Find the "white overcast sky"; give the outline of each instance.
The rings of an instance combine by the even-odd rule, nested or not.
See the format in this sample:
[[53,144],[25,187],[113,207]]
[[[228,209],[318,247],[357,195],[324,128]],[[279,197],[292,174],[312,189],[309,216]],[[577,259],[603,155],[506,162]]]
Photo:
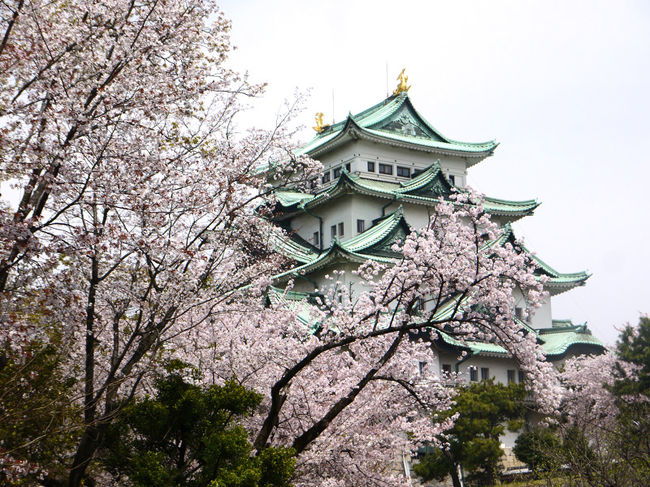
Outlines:
[[496,139],[501,144],[493,155],[469,171],[469,185],[491,196],[512,199],[536,198],[543,203],[534,215],[515,224],[516,233],[544,260],[561,272],[589,271],[593,273],[586,286],[553,298],[553,317],[587,321],[594,334],[610,344],[616,340],[618,326],[638,321],[639,313],[650,312],[650,227],[648,213],[650,166],[650,2],[646,1],[396,1],[224,0],[220,5],[233,23],[232,39],[237,48],[231,58],[231,66],[249,72],[252,80],[269,82],[266,96],[245,120],[263,126],[270,122],[284,99],[291,98],[295,88],[312,92],[300,121],[311,127],[315,111],[324,111],[326,120],[342,118],[381,101],[386,96],[386,73],[388,65],[390,91],[401,68],[405,66],[412,87],[409,94],[417,109],[446,136],[469,142]]

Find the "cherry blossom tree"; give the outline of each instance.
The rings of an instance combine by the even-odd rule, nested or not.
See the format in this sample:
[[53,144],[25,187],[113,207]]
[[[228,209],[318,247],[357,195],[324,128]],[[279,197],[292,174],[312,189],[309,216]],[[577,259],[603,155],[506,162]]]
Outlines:
[[211,1],[27,1],[3,2],[0,53],[0,166],[4,180],[20,195],[17,205],[4,200],[0,216],[0,287],[3,360],[18,360],[35,340],[46,342],[52,333],[59,335],[69,376],[79,377],[76,395],[83,411],[76,451],[70,451],[70,485],[79,485],[100,441],[103,429],[112,419],[125,399],[135,394],[149,370],[157,365],[166,343],[212,314],[212,308],[239,287],[264,285],[281,260],[268,252],[269,224],[255,213],[256,200],[265,192],[265,179],[254,176],[254,168],[273,160],[278,174],[296,174],[302,179],[314,164],[291,156],[289,120],[293,107],[280,116],[274,130],[238,133],[234,119],[244,99],[257,96],[263,89],[226,68],[229,24]]
[[648,396],[627,390],[629,385],[638,383],[639,365],[624,361],[611,352],[595,356],[580,356],[569,359],[565,362],[560,378],[565,390],[555,424],[563,443],[562,448],[543,452],[560,465],[569,465],[571,474],[580,477],[582,483],[591,486],[628,485],[646,485],[649,466],[647,423]]
[[[430,371],[418,371],[417,362],[433,362],[431,341],[439,330],[463,340],[482,340],[502,344],[517,358],[532,379],[530,386],[550,409],[557,406],[560,392],[550,364],[544,362],[534,336],[519,328],[514,319],[512,294],[516,285],[525,292],[532,306],[544,297],[540,282],[535,278],[530,258],[509,243],[502,247],[491,245],[500,229],[490,221],[473,197],[465,195],[452,202],[440,202],[427,228],[413,233],[393,248],[403,257],[386,266],[371,262],[360,267],[356,293],[338,286],[336,276],[316,301],[291,308],[282,300],[268,308],[260,303],[256,314],[250,302],[242,309],[239,298],[229,305],[229,311],[212,316],[212,326],[193,329],[194,351],[196,365],[218,383],[237,376],[245,385],[268,394],[262,410],[247,425],[254,434],[254,445],[258,451],[269,445],[291,446],[298,456],[296,485],[406,485],[409,479],[395,474],[395,462],[398,452],[410,452],[423,442],[436,443],[440,434],[452,424],[454,417],[434,423],[430,416],[450,407],[453,393],[443,378]],[[296,313],[311,310],[311,330],[297,320]],[[423,298],[434,304],[424,312],[418,307]]]
[[[0,214],[0,335],[5,360],[19,361],[27,346],[56,334],[63,368],[75,381],[69,394],[81,413],[68,424],[76,441],[64,460],[70,472],[66,484],[77,487],[86,476],[103,479],[93,462],[105,431],[129,399],[149,391],[151,374],[169,357],[195,364],[207,384],[235,380],[265,397],[259,409],[245,424],[258,454],[269,446],[291,446],[297,458],[295,485],[401,485],[407,481],[393,470],[396,452],[408,451],[423,441],[434,441],[451,422],[433,423],[430,415],[450,406],[451,394],[443,378],[416,369],[414,361],[432,361],[430,341],[441,330],[462,340],[492,341],[503,345],[521,362],[534,390],[552,404],[558,396],[553,377],[534,339],[514,321],[512,290],[519,286],[533,308],[545,296],[528,257],[516,245],[492,246],[499,231],[471,194],[440,204],[428,227],[412,234],[394,248],[403,256],[386,267],[371,262],[359,268],[359,292],[349,293],[334,284],[313,301],[287,306],[285,300],[268,305],[267,290],[273,276],[286,264],[270,245],[279,232],[265,218],[259,199],[270,194],[267,173],[276,184],[308,182],[319,164],[292,155],[291,106],[272,130],[238,132],[235,118],[244,100],[259,94],[262,88],[226,68],[229,24],[211,1],[151,0],[58,1],[12,0],[0,6],[0,162],[3,179],[20,195],[16,204],[4,199]],[[28,473],[39,468],[19,457],[20,445],[1,454]],[[299,319],[297,310],[308,310],[310,326]],[[417,307],[423,298],[433,304],[424,312]],[[262,163],[270,163],[271,173],[255,171]],[[64,480],[48,478],[54,486]]]

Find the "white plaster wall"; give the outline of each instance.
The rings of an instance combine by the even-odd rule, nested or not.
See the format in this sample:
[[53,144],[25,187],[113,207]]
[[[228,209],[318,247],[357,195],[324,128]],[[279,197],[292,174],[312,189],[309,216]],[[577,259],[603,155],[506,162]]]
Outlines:
[[[533,308],[529,310],[529,315],[526,321],[534,328],[538,329],[541,328],[550,328],[552,325],[552,310],[550,297],[547,297],[540,308]],[[516,307],[527,308],[527,304],[522,292],[519,288],[515,288],[513,292],[514,306]]]
[[302,213],[292,218],[290,225],[292,233],[294,232],[304,239],[314,244],[313,237],[314,232],[320,232],[320,223],[319,219],[306,213]]
[[539,329],[540,328],[548,328],[552,327],[552,310],[551,299],[549,296],[545,301],[540,308],[532,310],[529,322],[533,328]]
[[515,376],[518,378],[518,368],[512,359],[491,357],[474,356],[459,365],[459,371],[462,375],[463,380],[469,383],[470,374],[468,369],[471,367],[476,367],[478,371],[478,378],[481,379],[480,370],[483,366],[489,368],[489,377],[500,383],[507,384],[507,369],[516,370]]
[[[345,233],[342,239],[337,233],[339,240],[344,241],[358,234],[357,229],[357,219],[364,219],[366,229],[371,227],[373,221],[396,210],[401,205],[403,209],[405,218],[409,225],[416,229],[426,226],[428,222],[430,209],[423,205],[417,205],[406,203],[392,202],[388,199],[380,199],[358,194],[349,194],[333,200],[312,210],[309,214],[304,213],[296,216],[291,221],[291,230],[312,243],[313,233],[320,230],[319,216],[323,219],[323,248],[328,248],[332,242],[330,227],[343,221]],[[385,210],[382,216],[382,209],[386,204]]]

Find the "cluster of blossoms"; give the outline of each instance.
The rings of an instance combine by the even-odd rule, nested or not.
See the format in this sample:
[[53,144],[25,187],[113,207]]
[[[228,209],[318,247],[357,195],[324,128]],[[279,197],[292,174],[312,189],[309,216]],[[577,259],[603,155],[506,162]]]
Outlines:
[[17,459],[0,447],[0,481],[6,482],[10,485],[18,482],[27,477],[35,477],[41,479],[48,473],[39,466],[26,460]]
[[[435,363],[431,341],[439,330],[463,340],[489,341],[503,346],[518,359],[531,378],[531,387],[549,411],[558,405],[561,392],[551,365],[546,362],[534,336],[525,333],[514,320],[512,292],[515,286],[522,290],[533,307],[546,297],[528,256],[512,245],[497,248],[490,245],[500,230],[482,211],[479,200],[440,201],[428,227],[412,233],[393,248],[400,256],[389,265],[367,262],[356,273],[361,280],[351,290],[340,285],[341,271],[332,272],[331,285],[321,288],[318,302],[292,302],[283,298],[270,305],[249,293],[241,292],[210,318],[210,325],[191,330],[194,364],[212,380],[220,383],[232,377],[266,395],[262,407],[247,423],[257,449],[270,445],[292,447],[298,454],[296,486],[330,483],[334,485],[372,485],[379,480],[387,485],[401,485],[409,480],[395,474],[394,467],[398,453],[412,451],[424,443],[435,444],[443,432],[453,424],[453,417],[443,423],[432,422],[432,415],[450,407],[454,397],[447,378],[432,370],[418,370],[417,363]],[[424,311],[418,307],[423,299],[433,304]],[[439,313],[449,303],[456,303],[450,313]],[[187,349],[179,347],[180,356],[186,356]],[[297,315],[309,316],[308,324]]]
[[[259,213],[259,201],[271,188],[255,168],[269,162],[276,185],[307,183],[319,170],[318,162],[292,156],[290,113],[273,130],[238,132],[236,121],[242,99],[257,96],[263,89],[226,68],[230,25],[210,0],[11,1],[0,5],[3,30],[0,48],[0,170],[20,195],[17,205],[0,207],[0,344],[20,355],[26,343],[57,337],[62,367],[72,379],[70,396],[82,413],[73,422],[80,433],[69,455],[69,485],[80,485],[108,427],[127,400],[150,390],[152,373],[160,369],[164,358],[178,357],[197,366],[207,384],[233,379],[265,396],[261,408],[245,422],[257,452],[272,444],[292,447],[297,454],[295,485],[402,485],[406,481],[391,470],[396,454],[435,440],[450,423],[434,424],[431,415],[450,406],[453,397],[445,379],[413,366],[414,361],[433,362],[431,345],[415,336],[443,331],[464,340],[490,341],[502,345],[522,363],[538,396],[555,404],[558,388],[535,340],[514,322],[512,291],[518,287],[533,307],[545,296],[529,259],[514,246],[494,247],[489,244],[499,232],[470,193],[439,204],[427,228],[411,234],[395,248],[402,255],[389,266],[368,264],[359,269],[359,291],[339,298],[325,289],[321,304],[306,303],[316,327],[304,326],[296,308],[266,303],[266,291],[272,277],[286,264],[272,249],[273,236],[279,232]],[[415,310],[423,298],[433,304],[424,313]],[[438,312],[450,301],[458,304],[442,318]]]
[[[567,416],[571,425],[576,426],[584,431],[595,430],[614,430],[619,412],[618,402],[620,398],[615,393],[613,389],[616,381],[623,380],[638,380],[639,367],[634,364],[618,359],[611,351],[600,355],[590,356],[577,356],[567,360],[560,375],[560,379],[564,387],[561,413]],[[636,401],[641,398],[629,398]]]

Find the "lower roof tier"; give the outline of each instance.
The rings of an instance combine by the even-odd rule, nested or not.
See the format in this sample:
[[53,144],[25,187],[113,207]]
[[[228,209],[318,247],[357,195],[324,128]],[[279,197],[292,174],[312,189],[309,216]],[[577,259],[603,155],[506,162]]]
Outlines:
[[[553,328],[534,329],[521,320],[515,319],[527,332],[536,334],[537,342],[542,348],[548,360],[554,361],[561,360],[574,351],[578,351],[582,353],[601,353],[605,351],[606,347],[599,339],[592,335],[586,324],[575,325],[569,320],[553,320]],[[274,305],[279,305],[296,312],[297,319],[304,325],[313,330],[318,329],[318,324],[312,317],[311,309],[319,295],[315,293],[307,293],[283,290],[276,287],[271,287],[267,295],[270,302]],[[467,341],[454,337],[452,332],[435,329],[433,341],[440,347],[452,350],[460,354],[464,352],[474,356],[479,356],[501,358],[511,358],[511,354],[502,346],[494,343],[475,341]],[[443,320],[448,318],[457,307],[457,299],[452,299],[442,304],[433,319]]]

